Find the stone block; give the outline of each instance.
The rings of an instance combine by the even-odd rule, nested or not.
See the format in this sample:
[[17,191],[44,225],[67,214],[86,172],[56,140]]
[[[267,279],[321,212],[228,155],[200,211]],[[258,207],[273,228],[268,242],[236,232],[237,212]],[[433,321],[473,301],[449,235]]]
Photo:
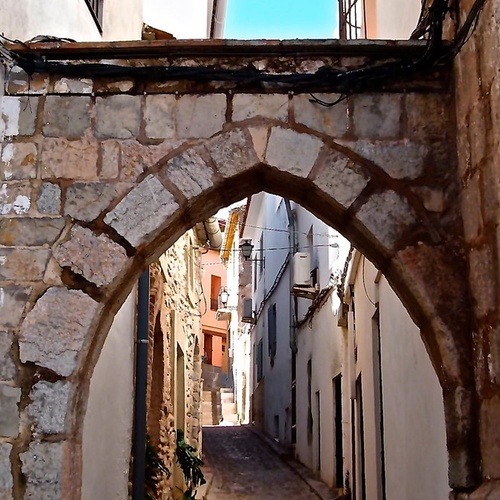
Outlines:
[[31,288],[12,285],[7,285],[9,286],[0,287],[0,306],[2,310],[2,313],[0,317],[0,327],[5,328],[16,328],[18,327],[28,301],[31,290]]
[[83,78],[72,78],[62,77],[54,82],[54,92],[58,94],[91,94],[93,90],[93,82],[91,79]]
[[36,246],[51,245],[56,241],[65,225],[65,220],[62,218],[30,218],[13,218],[0,220],[0,245],[7,246]]
[[8,443],[0,443],[0,498],[7,500],[13,498],[13,480],[11,471],[11,467],[10,456],[12,449],[12,445]]
[[38,97],[29,97],[25,96],[21,97],[3,96],[1,101],[0,126],[0,138],[3,134],[8,137],[21,135],[26,136],[33,135],[35,131],[39,99]]
[[40,298],[24,320],[19,337],[20,357],[22,362],[31,362],[50,369],[62,376],[69,376],[77,366],[77,358],[83,344],[85,337],[98,313],[100,305],[80,290],[71,290],[61,287],[54,287],[47,290],[45,294]]
[[288,121],[288,95],[284,94],[262,94],[258,95],[250,94],[236,94],[233,98],[233,108],[232,121],[240,121],[256,117],[260,117],[284,121]]
[[103,234],[96,236],[91,230],[78,226],[74,226],[71,231],[71,235],[69,240],[57,248],[54,255],[59,264],[63,267],[68,266],[74,272],[82,276],[88,281],[100,287],[108,285],[120,274],[128,259],[125,250],[119,245]]
[[230,177],[242,172],[253,166],[259,162],[258,158],[252,147],[250,139],[243,130],[235,130],[217,137],[207,142],[206,147],[216,166],[218,171],[225,177]]
[[0,384],[0,437],[17,437],[19,430],[19,410],[18,405],[20,401],[21,393],[21,389],[17,387],[13,387],[9,385]]
[[[311,97],[307,94],[303,94],[294,97],[292,101],[295,121],[321,133],[326,134],[334,138],[342,137],[347,132],[349,120],[347,104],[346,99],[331,107],[326,107],[311,101]],[[316,97],[328,103],[335,102],[340,96],[337,94],[315,94]]]
[[318,138],[307,134],[302,134],[290,129],[274,127],[272,128],[265,157],[265,161],[270,165],[300,177],[306,178],[309,174],[316,161],[323,144]]
[[13,337],[11,333],[4,331],[0,331],[0,381],[13,381],[17,374],[17,369],[12,357]]
[[6,215],[13,214],[22,215],[27,213],[31,206],[31,186],[26,183],[4,183],[0,185],[0,215]]
[[20,458],[22,463],[22,471],[26,479],[26,485],[25,498],[30,499],[61,500],[61,474],[63,466],[63,443],[59,442],[47,442],[35,441],[30,443],[28,450],[20,454]]
[[96,101],[96,121],[95,130],[96,136],[103,138],[107,138],[128,139],[136,137],[139,133],[141,120],[141,97],[129,95],[114,95],[105,97],[98,97]]
[[43,135],[50,137],[68,137],[77,138],[83,136],[90,126],[90,113],[92,102],[90,97],[80,96],[62,96],[48,95],[44,104],[43,119]]
[[7,92],[10,94],[17,94],[40,95],[47,93],[49,82],[49,78],[48,74],[32,73],[34,74],[28,75],[22,68],[15,66],[9,70],[7,82]]
[[178,155],[168,162],[164,168],[160,171],[159,176],[162,179],[166,179],[173,184],[189,199],[200,194],[213,186],[213,171],[205,162],[203,158],[195,150],[188,150]]
[[37,209],[40,213],[45,214],[59,214],[61,209],[61,190],[59,185],[51,183],[42,183],[38,191],[37,202]]
[[468,182],[462,190],[461,202],[463,223],[464,225],[464,235],[467,242],[469,243],[473,241],[481,235],[483,226],[481,207],[480,178],[479,173],[476,173]]
[[102,179],[114,179],[118,177],[120,164],[120,146],[118,141],[109,140],[101,142],[101,166],[99,176]]
[[178,99],[175,95],[169,94],[164,95],[150,95],[146,96],[144,116],[145,128],[146,137],[155,138],[171,139],[176,136],[176,112]]
[[398,240],[407,232],[408,228],[416,222],[417,218],[412,208],[409,204],[407,200],[394,191],[383,191],[385,192],[373,194],[363,206],[358,211],[356,217],[366,228],[371,233],[373,241],[379,241],[382,245],[388,249],[393,249]]
[[97,177],[98,146],[96,142],[85,140],[73,141],[57,138],[48,138],[43,141],[41,159],[41,179],[59,178],[66,179],[89,180],[98,178]]
[[480,427],[481,453],[482,459],[482,470],[485,477],[500,478],[500,462],[498,459],[498,451],[500,448],[500,427],[498,423],[500,420],[500,396],[496,395],[488,399],[482,401],[480,409],[480,419],[479,417]]
[[37,149],[35,143],[4,143],[0,160],[1,176],[3,180],[18,180],[36,178],[36,171]]
[[414,140],[425,140],[431,138],[441,138],[450,132],[449,129],[451,104],[448,96],[440,94],[433,94],[411,93],[406,95],[407,135]]
[[397,94],[357,94],[351,97],[353,104],[352,118],[353,122],[354,133],[357,137],[361,138],[377,140],[378,139],[393,139],[398,138],[402,130],[402,124],[401,119],[402,115],[401,96]]
[[469,280],[474,300],[476,304],[476,315],[481,318],[494,310],[496,302],[496,277],[491,271],[494,267],[491,249],[484,245],[481,249],[472,249],[469,254]]
[[33,419],[35,431],[41,434],[56,434],[65,432],[65,420],[68,410],[68,403],[71,386],[69,382],[58,381],[53,383],[42,381],[34,385],[30,395],[31,402],[27,408],[27,413]]
[[0,280],[25,281],[34,281],[42,279],[50,254],[50,250],[46,249],[33,249],[17,248],[0,248]]
[[179,207],[173,196],[161,183],[156,177],[150,175],[125,196],[115,208],[106,215],[104,222],[112,227],[135,247],[152,238],[163,229],[167,221]]
[[101,182],[86,183],[82,182],[75,182],[68,187],[66,191],[64,210],[64,215],[69,215],[75,219],[83,221],[89,222],[97,218],[109,205],[118,195],[119,190],[116,184]]
[[253,147],[256,153],[259,160],[263,163],[265,156],[265,152],[267,148],[268,139],[269,133],[269,129],[266,127],[258,127],[254,128],[249,128],[248,130],[251,136],[252,140]]
[[370,180],[368,176],[361,168],[357,166],[346,156],[336,151],[330,151],[322,162],[320,169],[313,182],[322,191],[331,196],[334,200],[345,208],[348,208],[356,199],[366,186]]

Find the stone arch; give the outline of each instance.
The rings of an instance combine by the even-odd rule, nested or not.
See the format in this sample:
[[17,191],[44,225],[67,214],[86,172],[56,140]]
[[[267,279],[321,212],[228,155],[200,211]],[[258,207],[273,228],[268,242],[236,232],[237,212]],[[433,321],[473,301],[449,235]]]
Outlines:
[[[83,215],[75,209],[62,239],[54,248],[52,266],[62,268],[60,281],[42,293],[22,324],[19,341],[21,362],[37,365],[40,375],[72,382],[63,431],[50,441],[33,440],[29,450],[38,449],[38,456],[55,454],[61,463],[62,493],[71,498],[79,498],[79,472],[67,464],[79,464],[81,419],[84,412],[89,374],[96,360],[113,316],[142,270],[189,228],[218,209],[246,196],[263,190],[293,199],[345,235],[382,270],[418,325],[443,389],[447,426],[451,487],[467,488],[474,482],[477,439],[474,421],[474,387],[472,370],[468,296],[456,209],[451,201],[440,211],[429,210],[427,195],[432,186],[423,183],[407,185],[408,155],[418,163],[425,152],[409,142],[379,144],[376,153],[360,140],[333,140],[330,135],[302,124],[261,119],[227,124],[223,130],[208,138],[186,141],[145,169],[134,181],[109,194],[102,183],[103,194]],[[43,420],[48,410],[42,407],[33,419]],[[50,312],[52,329],[48,332],[43,319]],[[50,351],[44,348],[47,333],[51,336]]]

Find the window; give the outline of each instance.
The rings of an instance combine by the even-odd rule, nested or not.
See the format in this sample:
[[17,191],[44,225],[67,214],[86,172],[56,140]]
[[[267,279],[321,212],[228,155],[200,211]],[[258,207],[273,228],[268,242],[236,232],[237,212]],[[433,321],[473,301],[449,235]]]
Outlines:
[[85,0],[86,3],[98,27],[100,32],[102,32],[103,10],[103,0]]
[[210,309],[216,311],[218,308],[218,303],[219,295],[221,288],[221,277],[212,274],[211,279],[211,286],[210,305]]
[[340,39],[355,39],[366,38],[366,17],[365,0],[339,0],[339,19]]
[[268,308],[268,352],[271,359],[271,366],[275,365],[274,364],[274,359],[276,354],[277,344],[277,321],[276,304],[274,304]]
[[263,343],[262,339],[261,339],[258,344],[255,352],[256,360],[255,358],[256,370],[257,382],[261,380],[263,376]]

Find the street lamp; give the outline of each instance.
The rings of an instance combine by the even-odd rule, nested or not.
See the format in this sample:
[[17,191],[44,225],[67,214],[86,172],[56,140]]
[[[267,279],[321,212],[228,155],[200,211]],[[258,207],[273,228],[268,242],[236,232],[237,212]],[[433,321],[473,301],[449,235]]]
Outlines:
[[252,245],[251,240],[246,239],[243,243],[240,244],[240,249],[245,260],[249,260],[251,256],[254,245]]
[[219,300],[222,307],[222,308],[226,308],[228,301],[229,296],[228,292],[226,288],[222,288],[219,293]]

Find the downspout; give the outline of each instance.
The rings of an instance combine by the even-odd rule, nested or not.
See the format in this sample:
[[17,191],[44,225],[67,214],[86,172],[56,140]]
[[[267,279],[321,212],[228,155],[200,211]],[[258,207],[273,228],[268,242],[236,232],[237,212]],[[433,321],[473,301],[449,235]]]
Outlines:
[[146,404],[148,349],[149,319],[149,266],[139,278],[138,291],[137,320],[136,361],[136,374],[135,395],[134,418],[133,468],[132,497],[133,500],[143,500],[144,496],[145,469],[146,447]]

